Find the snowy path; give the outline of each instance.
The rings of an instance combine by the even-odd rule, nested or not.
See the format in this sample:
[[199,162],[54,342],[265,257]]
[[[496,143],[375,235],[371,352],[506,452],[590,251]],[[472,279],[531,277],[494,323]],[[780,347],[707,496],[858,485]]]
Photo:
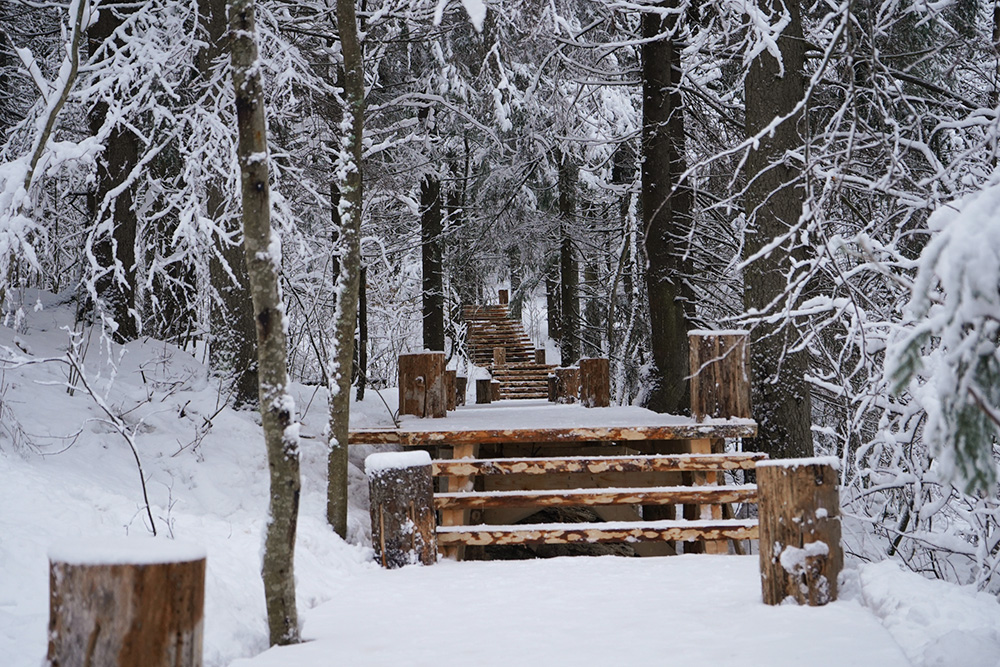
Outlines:
[[531,561],[455,563],[447,560],[432,567],[411,567],[393,571],[367,569],[341,581],[332,601],[305,612],[304,637],[311,641],[297,646],[273,649],[253,659],[235,661],[232,667],[307,667],[332,664],[359,666],[404,665],[655,665],[662,664],[814,667],[854,665],[904,666],[909,664],[894,640],[871,613],[853,601],[841,601],[822,608],[767,607],[761,602],[757,557],[684,556],[675,558],[563,558]]

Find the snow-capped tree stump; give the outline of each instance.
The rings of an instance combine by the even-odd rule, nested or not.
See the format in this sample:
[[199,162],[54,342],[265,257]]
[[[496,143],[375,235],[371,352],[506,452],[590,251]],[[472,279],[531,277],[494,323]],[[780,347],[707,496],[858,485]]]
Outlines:
[[819,606],[837,599],[837,579],[843,563],[839,509],[838,477],[836,471],[837,460],[831,457],[821,458],[789,459],[759,462],[756,467],[758,488],[760,563],[764,603],[772,605],[780,604],[788,597],[800,604]]
[[488,378],[476,380],[476,404],[487,404],[492,402],[492,380]]
[[693,331],[688,333],[691,382],[690,390],[692,414],[699,420],[709,417],[720,418],[751,418],[749,370],[749,334],[744,331]]
[[445,356],[443,352],[425,352],[400,355],[398,367],[399,391],[399,411],[401,415],[414,415],[420,417],[431,417],[440,418],[446,416],[447,404],[445,381]]
[[202,665],[203,619],[206,557],[203,548],[167,540],[144,538],[117,538],[65,543],[50,550],[50,606],[48,664],[63,667],[102,665],[122,667],[196,667]]
[[468,378],[465,376],[457,376],[455,380],[456,396],[456,405],[462,406],[466,405],[466,398]]
[[546,350],[543,348],[535,348],[534,351],[534,363],[537,365],[542,365],[546,364]]
[[457,370],[445,370],[445,384],[446,410],[451,411],[455,410],[457,401],[456,392],[456,386]]
[[493,347],[493,364],[494,368],[501,368],[506,366],[506,348],[501,346]]
[[364,462],[369,483],[372,541],[376,559],[383,567],[392,569],[418,563],[430,565],[436,562],[437,553],[435,513],[433,507],[433,488],[431,460],[427,451],[416,451],[370,454]]
[[498,303],[501,305],[508,305],[509,301],[509,291],[505,289],[499,289],[498,292]]
[[556,402],[561,403],[571,403],[576,401],[579,396],[580,381],[579,368],[572,367],[570,368],[556,368],[553,372],[556,379]]
[[584,407],[608,407],[610,403],[610,371],[609,358],[584,358],[579,361],[580,395],[580,401]]

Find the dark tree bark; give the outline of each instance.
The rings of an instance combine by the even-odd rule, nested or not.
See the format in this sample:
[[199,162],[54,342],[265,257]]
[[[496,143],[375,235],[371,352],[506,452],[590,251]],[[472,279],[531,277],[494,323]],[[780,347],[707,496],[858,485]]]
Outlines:
[[356,400],[360,402],[364,399],[367,380],[368,364],[368,329],[367,306],[367,267],[362,264],[360,270],[358,292],[358,335],[356,355],[357,367]]
[[[804,379],[809,367],[807,352],[790,352],[799,337],[793,323],[782,326],[761,322],[752,329],[751,340],[752,390],[753,415],[759,426],[755,446],[777,458],[809,456],[813,454],[810,392]],[[754,256],[767,244],[796,224],[802,212],[802,191],[798,182],[800,174],[792,161],[784,160],[785,153],[803,145],[798,129],[801,113],[795,113],[777,126],[773,132],[760,138],[758,148],[750,152],[746,163],[748,181],[745,204],[749,224],[744,248],[746,257]],[[779,12],[787,8],[791,18],[778,40],[784,68],[782,72],[778,61],[765,50],[751,63],[745,81],[746,133],[753,136],[778,117],[788,116],[803,97],[805,88],[803,69],[805,49],[797,0],[768,0],[764,8]],[[751,262],[744,271],[744,305],[747,310],[764,311],[773,300],[781,296],[786,288],[785,272],[802,249],[793,247],[790,242]]]
[[422,271],[423,345],[426,350],[444,351],[445,339],[442,246],[443,223],[440,181],[436,176],[426,175],[421,184],[421,209]]
[[[211,333],[210,360],[213,370],[229,378],[233,404],[237,407],[256,405],[258,388],[256,338],[252,301],[245,257],[240,240],[242,235],[240,220],[227,212],[227,197],[220,182],[215,178],[210,178],[206,184],[206,214],[226,233],[226,237],[217,239],[216,250],[209,259],[209,274],[214,295],[210,315],[210,329]],[[199,5],[199,23],[205,44],[196,57],[198,79],[196,86],[203,90],[212,85],[212,65],[229,51],[229,42],[226,0],[207,0]]]
[[[97,162],[96,188],[89,197],[90,208],[96,225],[107,227],[96,232],[93,250],[99,274],[95,285],[100,303],[99,309],[104,315],[113,319],[116,325],[113,336],[119,343],[133,340],[138,336],[138,325],[135,308],[136,288],[136,251],[137,219],[134,208],[135,187],[129,186],[113,197],[108,195],[126,182],[139,160],[139,141],[135,134],[120,125],[116,125],[107,138],[104,150]],[[105,7],[88,31],[89,48],[92,54],[102,46],[122,23],[122,13],[130,10],[123,8]],[[99,100],[91,110],[88,121],[91,133],[96,136],[107,121],[108,104]]]
[[547,318],[548,337],[557,342],[561,339],[561,324],[560,309],[561,311],[559,284],[559,272],[560,266],[558,262],[552,261],[545,275]]
[[571,230],[576,211],[575,198],[576,172],[568,156],[558,154],[559,196],[558,203],[560,222],[560,333],[561,365],[566,366],[574,364],[579,358],[580,319],[579,300],[579,269],[575,258]]
[[238,129],[237,154],[241,172],[243,237],[256,326],[259,385],[259,402],[270,473],[269,518],[267,522],[262,567],[271,644],[289,644],[300,641],[295,597],[294,552],[300,493],[299,442],[295,419],[294,402],[287,390],[286,321],[280,288],[278,258],[271,252],[272,232],[270,221],[269,174],[265,112],[256,40],[253,0],[232,0],[228,11],[232,38],[230,43]]
[[337,284],[339,299],[334,331],[336,352],[330,373],[330,452],[328,458],[327,520],[338,535],[345,538],[347,529],[348,437],[349,430],[351,365],[353,361],[360,275],[360,240],[363,197],[362,161],[365,87],[363,68],[363,54],[359,36],[354,0],[336,0],[336,15],[344,66],[344,88],[347,105],[343,112],[350,120],[349,129],[341,141],[339,170],[345,174],[339,185],[341,201],[339,246],[340,268]]
[[[689,264],[684,258],[684,240],[691,224],[692,198],[688,184],[678,181],[685,170],[684,147],[684,121],[680,85],[680,47],[667,35],[679,20],[674,13],[664,20],[652,13],[645,13],[641,20],[642,37],[647,40],[642,46],[643,92],[642,165],[642,215],[644,248],[648,263],[646,277],[651,329],[651,347],[655,370],[647,407],[658,412],[681,413],[688,410],[688,384],[686,380],[688,359],[687,334],[693,304],[691,291],[684,278],[689,272]],[[677,2],[670,0],[666,5],[676,8]]]

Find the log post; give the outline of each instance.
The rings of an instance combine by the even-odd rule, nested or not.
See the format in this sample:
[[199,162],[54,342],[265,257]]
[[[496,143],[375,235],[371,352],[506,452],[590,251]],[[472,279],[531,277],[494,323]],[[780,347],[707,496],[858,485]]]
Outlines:
[[446,410],[451,411],[455,410],[457,402],[456,391],[457,370],[446,370],[444,379],[445,379]]
[[758,488],[760,561],[763,597],[765,604],[779,605],[787,598],[793,598],[799,605],[820,606],[837,599],[837,580],[843,561],[840,539],[841,535],[837,468],[838,460],[832,457],[819,458],[790,459],[759,462],[756,467]]
[[748,332],[743,331],[690,331],[689,335],[689,359],[691,379],[691,406],[693,415],[700,421],[706,417],[719,418],[751,418],[750,399]]
[[491,378],[476,379],[476,404],[487,404],[492,402],[492,390],[491,386],[492,382]]
[[455,380],[456,386],[456,405],[462,406],[466,405],[466,398],[468,377],[464,376],[457,376]]
[[608,407],[610,403],[610,369],[609,358],[584,358],[579,361],[580,401],[584,407]]
[[493,364],[494,368],[501,368],[506,366],[506,348],[501,346],[493,348]]
[[490,386],[490,391],[491,401],[497,401],[501,400],[501,383],[496,380],[492,380]]
[[547,377],[548,399],[549,402],[556,402],[558,398],[558,382],[557,377],[553,374],[549,374]]
[[429,565],[436,563],[437,551],[435,513],[433,507],[433,486],[430,455],[425,451],[414,451],[370,454],[365,460],[365,468],[369,483],[372,541],[376,559],[383,567],[392,569],[418,563]]
[[570,368],[558,368],[554,369],[554,374],[556,378],[556,402],[561,403],[571,403],[576,401],[579,396],[579,368],[572,367]]
[[506,289],[499,289],[498,292],[498,303],[501,305],[508,305],[509,301],[509,291]]
[[537,365],[546,365],[546,350],[543,348],[535,348],[534,351],[534,363]]
[[64,666],[105,665],[121,667],[193,667],[202,665],[203,619],[206,557],[204,549],[175,541],[145,538],[104,538],[61,544],[50,550],[50,606],[48,664]]
[[438,418],[446,416],[447,404],[445,381],[445,356],[442,351],[399,355],[398,373],[399,385],[399,415],[414,415],[420,417],[433,417]]

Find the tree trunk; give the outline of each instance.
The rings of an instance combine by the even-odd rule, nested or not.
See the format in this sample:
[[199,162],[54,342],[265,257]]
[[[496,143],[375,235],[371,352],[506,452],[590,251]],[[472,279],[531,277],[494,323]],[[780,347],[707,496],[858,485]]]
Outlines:
[[548,337],[553,340],[558,342],[561,338],[561,330],[559,278],[559,264],[553,261],[546,272],[545,276],[547,321]]
[[[687,411],[689,401],[687,375],[688,358],[687,339],[693,297],[684,277],[689,273],[689,262],[684,259],[686,235],[691,224],[692,199],[688,184],[679,182],[680,175],[685,171],[683,110],[680,89],[680,47],[669,37],[655,38],[671,31],[678,20],[674,13],[664,20],[652,13],[644,13],[641,19],[642,37],[647,40],[642,46],[643,92],[642,163],[642,207],[643,239],[648,265],[646,276],[651,332],[651,348],[655,369],[647,407],[658,412],[679,414]],[[670,0],[665,6],[676,8],[677,0]]]
[[[234,407],[256,406],[258,387],[256,348],[256,333],[245,257],[240,239],[240,221],[228,213],[227,198],[223,185],[216,176],[208,179],[205,185],[206,214],[225,232],[226,236],[216,239],[217,254],[212,252],[209,261],[209,273],[213,296],[210,314],[210,362],[214,371],[229,379]],[[229,52],[229,42],[226,0],[209,0],[200,6],[199,24],[206,44],[197,55],[196,62],[199,79],[197,86],[206,91],[212,83],[212,68],[221,55]]]
[[571,228],[575,214],[575,199],[576,171],[566,155],[557,153],[559,181],[559,207],[561,240],[560,245],[560,328],[561,364],[565,366],[574,364],[579,358],[580,319],[579,306],[579,272],[574,253]]
[[358,379],[356,385],[356,399],[359,403],[364,400],[368,368],[368,329],[367,306],[367,266],[361,265],[360,270],[358,291],[358,322],[357,361]]
[[295,599],[294,551],[300,492],[299,444],[294,402],[288,391],[285,329],[287,325],[278,279],[280,259],[270,249],[277,239],[270,226],[269,170],[267,156],[266,123],[256,38],[253,0],[233,0],[229,8],[232,65],[239,137],[237,153],[241,173],[243,237],[256,325],[259,383],[259,405],[267,450],[270,475],[269,518],[267,522],[262,567],[271,644],[288,644],[300,641]]
[[442,257],[442,240],[443,226],[440,182],[437,177],[429,175],[424,177],[421,186],[421,217],[422,263],[423,345],[426,350],[441,351],[445,350],[443,272]]
[[[90,197],[90,209],[99,228],[94,235],[93,252],[99,274],[95,283],[98,298],[102,303],[98,305],[98,311],[115,322],[113,336],[119,343],[133,340],[139,335],[135,309],[136,303],[136,261],[137,221],[134,198],[135,186],[125,188],[115,196],[110,196],[111,192],[124,184],[139,161],[139,140],[130,130],[117,123],[106,139],[104,150],[97,162],[96,189]],[[105,8],[87,31],[91,55],[99,49],[122,23],[120,13],[130,10]],[[89,123],[91,133],[96,136],[107,121],[108,104],[99,100],[90,112]]]
[[[810,365],[806,351],[789,351],[799,340],[793,323],[787,322],[777,325],[762,322],[753,327],[751,334],[752,396],[754,418],[759,424],[754,446],[776,458],[811,456],[814,452],[811,433],[811,403],[809,389],[805,379]],[[749,222],[744,247],[745,257],[752,257],[775,238],[788,232],[790,226],[797,224],[802,212],[803,191],[798,184],[800,174],[793,161],[784,159],[786,152],[798,149],[802,144],[798,126],[802,114],[797,113],[760,138],[758,147],[748,154],[745,208]],[[787,8],[791,19],[778,40],[784,71],[773,56],[765,50],[751,63],[745,80],[746,133],[753,136],[779,116],[788,116],[803,97],[805,84],[803,68],[805,50],[798,4],[795,0],[782,4],[781,0],[770,0],[761,9],[780,12]],[[747,264],[744,270],[744,306],[747,311],[763,312],[786,291],[785,273],[796,258],[801,259],[802,248],[790,241]]]
[[360,277],[360,243],[363,197],[362,160],[365,87],[363,69],[363,57],[353,0],[336,0],[336,14],[344,66],[344,88],[347,106],[344,111],[347,130],[341,138],[337,170],[341,174],[339,215],[341,222],[339,240],[340,269],[337,280],[338,299],[334,323],[335,353],[328,376],[330,380],[330,450],[328,461],[327,519],[337,534],[346,538],[347,526],[348,443],[350,404],[350,385]]

